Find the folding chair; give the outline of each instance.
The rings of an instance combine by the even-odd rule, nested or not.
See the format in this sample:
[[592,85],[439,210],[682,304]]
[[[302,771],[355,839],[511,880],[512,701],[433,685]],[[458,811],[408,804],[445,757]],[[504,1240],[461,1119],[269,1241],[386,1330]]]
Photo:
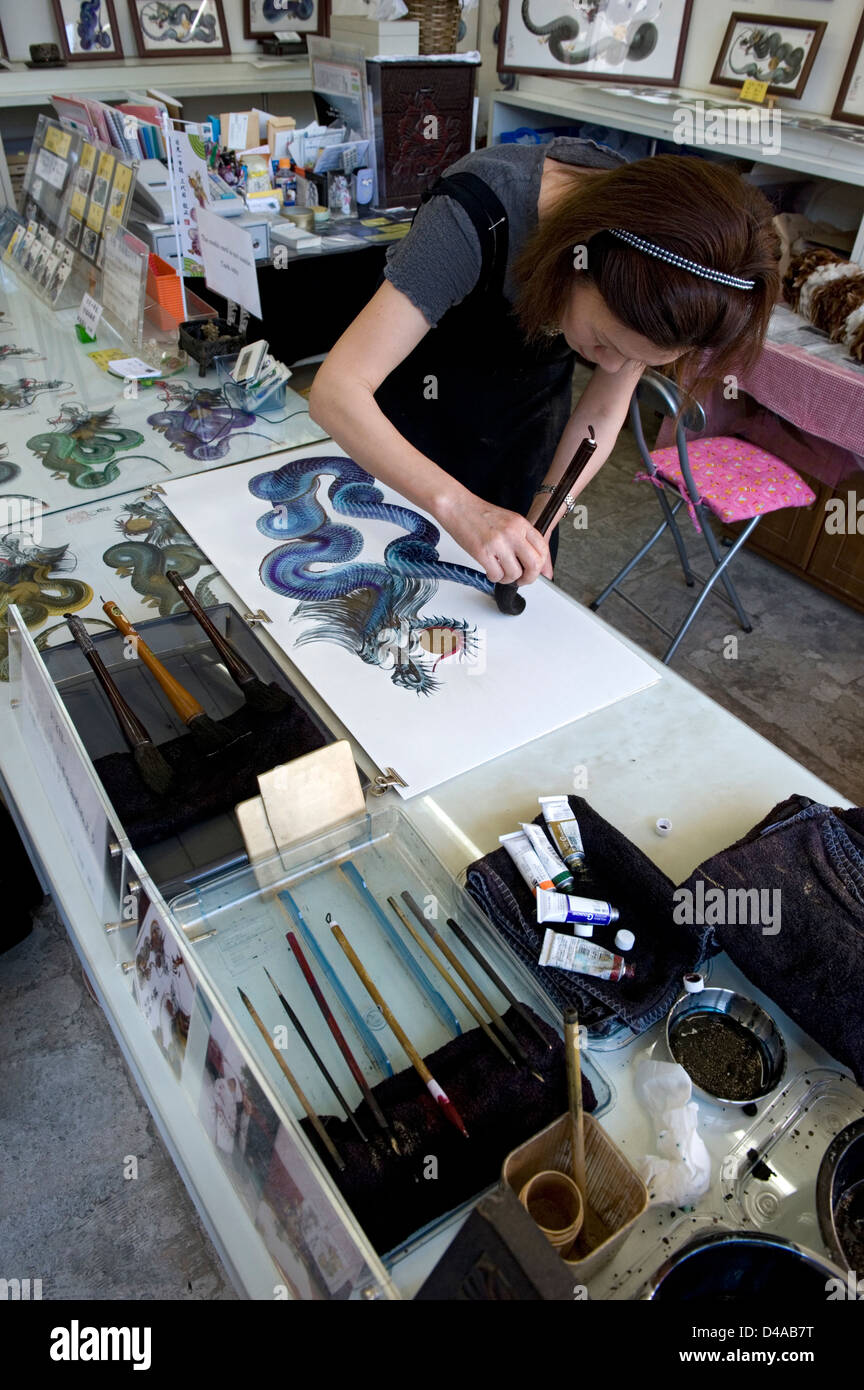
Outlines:
[[[630,420],[646,471],[635,476],[653,483],[664,520],[655,532],[589,606],[595,612],[613,591],[672,640],[661,660],[668,664],[718,579],[727,593],[717,595],[731,604],[745,633],[753,630],[727,569],[764,514],[790,506],[810,506],[816,495],[788,464],[762,448],[731,436],[704,437],[687,444],[685,431],[704,429],[706,422],[703,408],[693,401],[678,415],[682,395],[675,383],[650,368],[643,374],[631,401]],[[671,632],[618,587],[669,528],[689,587],[699,584],[702,588],[676,632]],[[675,446],[650,452],[645,441],[639,407],[641,403],[677,420]],[[675,517],[685,504],[695,529],[703,536],[713,567],[707,579],[693,571]],[[746,521],[746,525],[722,556],[708,517],[709,511],[724,523]]]

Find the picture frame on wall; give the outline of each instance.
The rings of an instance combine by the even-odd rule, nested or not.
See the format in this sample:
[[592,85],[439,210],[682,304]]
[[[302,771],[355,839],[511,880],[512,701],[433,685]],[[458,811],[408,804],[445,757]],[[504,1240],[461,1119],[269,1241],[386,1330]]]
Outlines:
[[281,32],[326,36],[329,31],[330,0],[243,0],[244,38],[257,39],[271,38]]
[[802,96],[814,61],[827,26],[826,22],[766,15],[755,15],[744,12],[732,12],[711,79],[711,83],[739,89],[747,79],[768,83],[768,93],[797,99]]
[[90,62],[102,60],[116,60],[124,56],[117,23],[113,0],[53,0],[53,4],[63,56],[67,62]]
[[222,0],[128,0],[139,58],[148,59],[211,57],[231,54]]
[[864,126],[864,13],[852,44],[848,63],[844,73],[832,113],[833,119]]
[[502,0],[497,71],[635,85],[675,86],[679,83],[693,0],[646,0],[635,16],[627,0],[610,0],[605,7],[573,4],[571,0]]

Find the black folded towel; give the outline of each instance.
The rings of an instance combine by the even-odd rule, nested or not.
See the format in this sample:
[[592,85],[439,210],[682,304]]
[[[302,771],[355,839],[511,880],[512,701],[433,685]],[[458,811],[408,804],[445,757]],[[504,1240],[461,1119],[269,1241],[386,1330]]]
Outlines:
[[[859,1084],[864,1084],[864,809],[834,809],[799,794],[780,803],[739,841],[702,863],[682,886],[704,900],[713,889],[729,890],[749,892],[769,895],[755,923],[752,912],[735,910],[735,917],[747,916],[746,922],[731,922],[727,907],[724,923],[708,927],[715,950],[725,950],[750,981],[773,1000],[841,1063],[851,1067]],[[776,921],[767,920],[779,908]]]
[[[614,938],[620,927],[630,929],[637,940],[625,958],[635,966],[635,978],[613,982],[537,965],[546,926],[537,925],[535,900],[504,847],[469,866],[466,886],[474,899],[559,1008],[577,1007],[583,1026],[605,1033],[621,1021],[638,1034],[651,1026],[668,1011],[681,989],[681,978],[703,958],[708,929],[673,923],[673,883],[646,855],[579,797],[568,798],[581,831],[590,881],[574,890],[579,895],[607,899],[619,912],[619,920],[608,926],[595,926],[592,941],[614,952]],[[550,924],[554,930],[567,933],[573,929],[566,924]]]

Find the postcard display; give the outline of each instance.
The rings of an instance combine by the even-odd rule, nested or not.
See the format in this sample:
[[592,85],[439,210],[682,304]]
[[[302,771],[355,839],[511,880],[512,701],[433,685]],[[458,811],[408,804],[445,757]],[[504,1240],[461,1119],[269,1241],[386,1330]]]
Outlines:
[[23,216],[6,211],[2,236],[4,261],[23,277],[41,299],[57,310],[78,303],[93,280],[93,272],[102,265],[104,238],[126,226],[137,164],[101,143],[85,138],[80,131],[65,128],[58,120],[39,115],[24,183]]

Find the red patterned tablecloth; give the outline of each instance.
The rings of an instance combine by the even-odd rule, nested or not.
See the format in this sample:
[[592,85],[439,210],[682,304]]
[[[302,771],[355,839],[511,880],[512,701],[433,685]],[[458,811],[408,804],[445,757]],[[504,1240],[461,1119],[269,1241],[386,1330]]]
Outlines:
[[[707,422],[704,435],[735,434],[763,447],[831,487],[864,468],[864,370],[847,369],[793,345],[767,342],[754,368],[740,379],[738,400],[725,400],[722,388],[703,401]],[[670,421],[664,420],[657,442],[658,449],[674,443],[674,430]]]

